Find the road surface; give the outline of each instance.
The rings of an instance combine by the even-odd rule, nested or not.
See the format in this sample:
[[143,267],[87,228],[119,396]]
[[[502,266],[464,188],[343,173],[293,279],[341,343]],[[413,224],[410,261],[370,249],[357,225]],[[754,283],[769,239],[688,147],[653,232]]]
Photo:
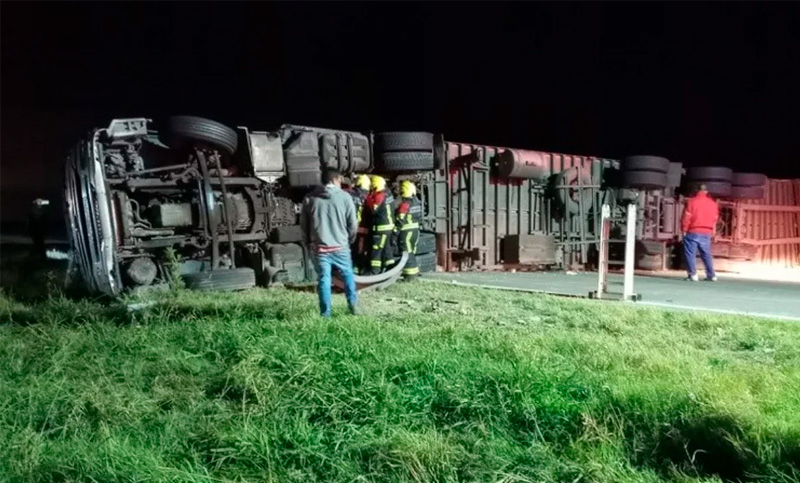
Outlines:
[[[637,304],[671,308],[743,314],[800,321],[800,283],[727,279],[721,274],[718,282],[689,282],[681,279],[651,276],[635,276],[634,291],[643,297]],[[564,272],[537,272],[521,273],[499,272],[440,272],[425,274],[426,279],[452,283],[584,297],[597,288],[597,273],[582,273],[571,275]],[[622,276],[611,274],[609,278],[609,291],[622,293]]]

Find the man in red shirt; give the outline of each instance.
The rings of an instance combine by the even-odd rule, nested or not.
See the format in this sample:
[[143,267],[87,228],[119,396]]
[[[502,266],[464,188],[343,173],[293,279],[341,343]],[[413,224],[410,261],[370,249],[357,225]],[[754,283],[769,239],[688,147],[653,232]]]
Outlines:
[[713,261],[711,251],[712,236],[715,234],[717,221],[719,217],[718,205],[709,195],[705,185],[700,185],[699,189],[695,196],[687,200],[682,217],[683,248],[685,263],[688,275],[687,281],[699,281],[696,271],[696,253],[699,252],[706,270],[706,280],[713,281],[717,280],[713,267]]

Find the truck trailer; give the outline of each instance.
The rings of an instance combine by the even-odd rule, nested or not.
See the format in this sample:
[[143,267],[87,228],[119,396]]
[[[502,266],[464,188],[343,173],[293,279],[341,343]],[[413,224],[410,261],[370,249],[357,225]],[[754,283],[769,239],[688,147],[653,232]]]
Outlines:
[[[147,118],[113,119],[106,128],[94,129],[69,152],[65,165],[65,210],[74,276],[87,290],[113,296],[142,287],[167,284],[178,276],[191,289],[229,290],[315,280],[312,255],[302,242],[298,210],[304,196],[320,182],[324,167],[337,167],[349,180],[362,173],[380,174],[393,185],[407,178],[417,183],[423,208],[418,256],[421,271],[590,268],[597,263],[601,206],[610,206],[617,231],[623,231],[623,207],[634,202],[638,206],[637,263],[644,270],[678,269],[679,226],[684,194],[701,182],[719,199],[723,214],[719,229],[718,255],[746,264],[800,266],[800,180],[771,180],[758,173],[735,173],[724,167],[688,168],[658,156],[634,156],[621,160],[453,142],[442,135],[422,132],[353,132],[287,124],[271,131],[256,131],[191,116],[176,116],[157,124]],[[397,270],[361,281],[361,286],[383,285],[392,280]]]

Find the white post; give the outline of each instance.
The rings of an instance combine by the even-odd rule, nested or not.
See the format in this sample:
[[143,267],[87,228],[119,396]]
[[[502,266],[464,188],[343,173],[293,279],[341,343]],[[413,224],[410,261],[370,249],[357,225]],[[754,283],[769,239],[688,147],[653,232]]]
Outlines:
[[624,274],[623,300],[632,300],[634,295],[634,290],[633,286],[634,280],[635,248],[636,222],[636,216],[638,207],[636,203],[629,203],[627,206],[627,217],[626,234],[625,251]]
[[610,215],[610,205],[603,205],[601,213],[600,236],[600,241],[598,263],[598,282],[596,294],[596,298],[602,298],[607,289],[608,258],[609,254],[609,237],[608,226]]

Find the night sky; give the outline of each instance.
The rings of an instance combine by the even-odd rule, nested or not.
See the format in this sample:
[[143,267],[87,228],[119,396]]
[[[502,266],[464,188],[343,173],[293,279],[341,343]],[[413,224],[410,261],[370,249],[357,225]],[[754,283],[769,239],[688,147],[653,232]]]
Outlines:
[[450,140],[619,158],[629,154],[659,154],[690,165],[725,165],[741,170],[757,170],[775,177],[800,176],[800,4],[796,3],[614,3],[548,4],[506,3],[257,3],[2,3],[1,116],[2,114],[2,219],[20,217],[33,196],[59,196],[62,152],[83,133],[116,117],[192,114],[262,130],[289,123],[354,130],[419,130],[441,132]]

